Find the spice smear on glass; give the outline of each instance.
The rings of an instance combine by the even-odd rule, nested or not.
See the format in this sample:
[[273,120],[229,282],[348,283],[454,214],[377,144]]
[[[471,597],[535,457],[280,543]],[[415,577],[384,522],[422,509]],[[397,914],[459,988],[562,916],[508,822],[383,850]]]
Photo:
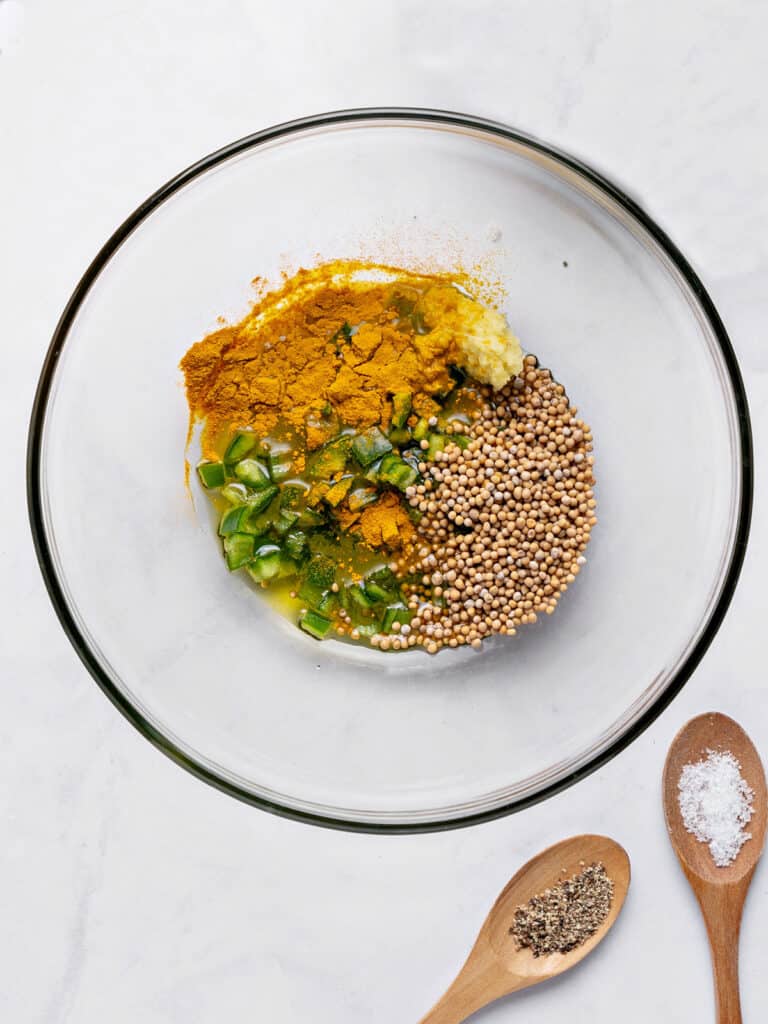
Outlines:
[[191,347],[182,361],[192,425],[202,423],[199,478],[216,508],[227,567],[244,570],[306,632],[318,639],[335,636],[392,652],[419,646],[430,653],[466,645],[478,648],[490,635],[511,635],[542,613],[550,614],[583,565],[591,528],[596,524],[591,432],[570,404],[562,385],[530,355],[525,356],[501,313],[470,296],[471,281],[458,275],[425,275],[383,266],[337,262],[298,272],[278,290],[265,295],[241,323],[220,329]]
[[745,828],[753,816],[754,792],[742,776],[740,763],[730,751],[710,751],[705,759],[683,767],[678,784],[680,810],[686,830],[700,842],[707,844],[716,867],[726,867],[734,862],[744,844],[753,837]]
[[595,934],[610,912],[614,891],[614,885],[601,862],[585,867],[576,875],[544,891],[516,909],[510,934],[515,938],[518,948],[529,948],[535,957],[557,953],[564,954],[580,946]]

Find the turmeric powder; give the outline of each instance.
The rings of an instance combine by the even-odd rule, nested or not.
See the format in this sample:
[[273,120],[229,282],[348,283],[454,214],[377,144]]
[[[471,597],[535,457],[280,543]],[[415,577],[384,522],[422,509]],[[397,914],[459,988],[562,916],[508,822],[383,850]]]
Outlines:
[[416,531],[408,515],[395,494],[386,492],[376,503],[364,509],[358,522],[351,527],[352,532],[359,532],[366,544],[373,549],[383,546],[410,548]]
[[356,428],[389,423],[392,393],[412,391],[414,411],[430,415],[433,410],[432,396],[451,389],[449,366],[460,358],[456,333],[448,331],[419,333],[411,316],[403,315],[426,290],[437,284],[448,285],[448,279],[396,272],[401,276],[381,281],[388,268],[337,261],[300,272],[260,300],[240,323],[222,328],[191,347],[182,360],[191,418],[204,420],[203,453],[214,454],[216,439],[222,428],[251,427],[264,437],[280,420],[305,433],[310,449],[326,439],[314,423],[327,402],[345,425]]

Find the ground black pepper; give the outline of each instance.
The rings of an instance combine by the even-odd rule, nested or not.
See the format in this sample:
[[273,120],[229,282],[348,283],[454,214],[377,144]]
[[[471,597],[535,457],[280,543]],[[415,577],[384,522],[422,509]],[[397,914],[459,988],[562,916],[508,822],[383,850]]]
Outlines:
[[595,933],[610,911],[614,890],[614,886],[601,862],[586,867],[578,874],[533,897],[530,901],[516,909],[513,924],[510,930],[520,948],[530,948],[535,957],[555,953],[566,953],[582,944]]

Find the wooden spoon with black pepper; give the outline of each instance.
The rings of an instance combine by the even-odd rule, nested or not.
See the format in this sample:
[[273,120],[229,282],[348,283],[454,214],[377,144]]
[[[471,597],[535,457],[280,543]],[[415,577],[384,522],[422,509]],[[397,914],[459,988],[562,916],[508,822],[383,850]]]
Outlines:
[[[738,949],[740,926],[745,899],[765,842],[767,805],[765,776],[759,754],[742,728],[729,717],[718,713],[707,713],[688,722],[675,737],[666,760],[663,781],[663,802],[670,839],[685,874],[699,903],[709,937],[716,993],[718,1024],[741,1024],[738,970]],[[678,784],[684,766],[704,760],[711,751],[729,751],[740,764],[741,775],[753,791],[753,816],[747,827],[752,836],[743,846],[733,862],[723,867],[716,866],[707,845],[686,830],[680,809]]]
[[[522,867],[502,891],[484,923],[466,962],[451,987],[419,1024],[460,1024],[482,1007],[504,996],[559,975],[584,959],[602,940],[615,922],[623,904],[630,882],[630,862],[624,849],[611,839],[596,835],[581,835],[563,841],[545,850]],[[607,913],[596,924],[594,932],[579,945],[565,953],[553,952],[535,956],[530,948],[521,948],[517,939],[511,932],[517,908],[556,885],[576,876],[592,865],[602,865],[614,888]]]

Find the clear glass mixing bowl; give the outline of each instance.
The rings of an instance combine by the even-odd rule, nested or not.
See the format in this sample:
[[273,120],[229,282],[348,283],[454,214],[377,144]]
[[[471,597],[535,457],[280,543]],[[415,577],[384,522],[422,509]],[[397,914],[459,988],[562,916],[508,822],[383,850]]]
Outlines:
[[[111,238],[89,268],[62,316],[42,374],[30,431],[28,484],[31,522],[43,573],[58,615],[83,661],[116,706],[156,745],[204,780],[262,807],[325,825],[376,830],[421,830],[466,824],[523,807],[575,781],[619,751],[657,715],[688,678],[719,626],[735,584],[746,540],[751,502],[751,457],[748,412],[738,369],[721,321],[695,273],[661,230],[621,191],[578,161],[504,126],[450,113],[394,109],[332,113],[262,131],[201,160],[148,199]],[[397,264],[485,261],[505,284],[507,316],[526,347],[552,368],[594,430],[599,522],[588,550],[588,563],[551,618],[483,649],[390,655],[307,638],[222,565],[204,499],[189,500],[182,471],[188,415],[177,362],[190,344],[215,327],[219,315],[237,319],[248,310],[250,279],[326,258],[364,255]]]

